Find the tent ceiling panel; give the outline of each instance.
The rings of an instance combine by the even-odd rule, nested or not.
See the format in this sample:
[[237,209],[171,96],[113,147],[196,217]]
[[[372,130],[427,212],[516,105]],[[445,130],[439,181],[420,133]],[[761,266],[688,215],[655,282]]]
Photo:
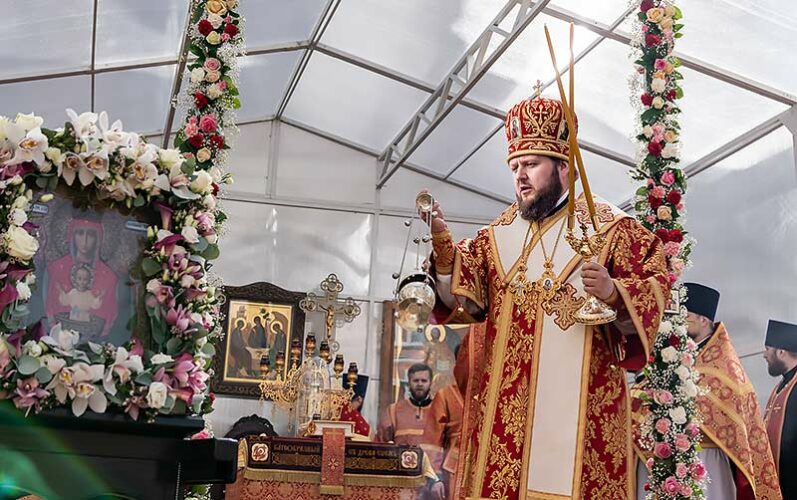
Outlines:
[[553,0],[551,6],[561,8],[573,12],[577,12],[583,17],[592,19],[606,24],[610,24],[615,20],[628,8],[629,2],[626,0],[603,0],[599,1],[591,0]]
[[[508,109],[519,101],[533,94],[536,81],[540,80],[544,83],[555,77],[544,33],[544,25],[548,26],[557,54],[557,60],[561,67],[567,63],[569,40],[569,24],[546,15],[539,15],[498,60],[489,71],[467,95],[472,99],[500,109]],[[575,50],[576,55],[598,38],[595,34],[581,27],[575,27]],[[578,70],[579,63],[575,69],[578,81]],[[620,63],[628,63],[625,57]]]
[[227,163],[228,169],[233,175],[234,181],[231,190],[251,194],[266,195],[267,189],[269,170],[268,166],[271,144],[271,122],[253,124],[241,126],[239,135],[234,140]]
[[178,2],[158,0],[137,0],[133,2],[114,0],[103,0],[98,3],[97,25],[96,66],[117,65],[130,62],[157,58],[176,57],[184,33],[189,2]]
[[484,138],[488,133],[501,124],[501,121],[480,112],[458,105],[452,111],[409,158],[409,162],[429,168],[441,174],[446,174],[457,161],[471,150],[476,143]]
[[321,42],[371,61],[375,61],[388,67],[434,85],[441,81],[463,53],[492,20],[506,2],[502,0],[481,0],[477,2],[456,0],[439,0],[432,2],[424,0],[413,0],[398,2],[389,2],[374,0],[347,0],[341,3]]
[[3,2],[3,29],[0,33],[0,61],[2,65],[2,78],[50,73],[72,70],[89,69],[91,62],[91,49],[93,14],[93,0],[67,0],[56,2],[49,0],[26,0],[20,1]]
[[411,113],[420,106],[428,94],[349,64],[319,53],[314,52],[286,110],[285,116],[360,144],[379,150],[390,141]]
[[296,0],[284,1],[262,0],[240,2],[240,11],[246,21],[246,39],[248,47],[256,47],[281,42],[301,41],[309,39],[314,26],[322,13],[327,0]]
[[165,122],[169,104],[171,83],[175,72],[173,65],[100,74],[96,76],[95,89],[95,110],[108,112],[110,121],[121,120],[126,130],[142,133],[162,130]]
[[515,195],[511,171],[505,161],[507,154],[507,142],[503,130],[495,134],[464,163],[453,174],[451,178],[479,186],[486,190],[514,199]]
[[295,68],[303,52],[299,51],[292,51],[246,57],[241,60],[241,70],[240,91],[242,107],[236,111],[239,120],[251,120],[271,116],[275,114]]
[[631,179],[629,169],[623,165],[598,155],[582,150],[582,155],[586,172],[593,192],[604,199],[616,205],[620,204],[632,196],[639,186],[639,182]]
[[[77,76],[64,78],[7,84],[0,87],[0,116],[15,117],[17,113],[33,113],[44,118],[45,127],[56,128],[62,126],[68,119],[64,109],[72,108],[79,112],[90,110],[91,104],[91,80],[89,76]],[[161,109],[159,116],[163,114]]]

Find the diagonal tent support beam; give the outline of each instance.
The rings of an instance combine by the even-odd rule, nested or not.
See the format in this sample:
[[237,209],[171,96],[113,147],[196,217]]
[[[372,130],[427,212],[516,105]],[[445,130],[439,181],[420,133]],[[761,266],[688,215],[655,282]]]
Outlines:
[[332,19],[340,3],[340,0],[328,0],[320,17],[311,34],[309,42],[309,46],[302,56],[294,72],[277,109],[276,116],[278,119],[282,117],[298,84],[302,77],[312,55],[316,47]]
[[189,35],[191,24],[191,20],[194,13],[192,8],[193,2],[188,9],[183,36],[178,53],[178,62],[175,69],[169,101],[169,107],[163,131],[162,144],[162,148],[166,149],[169,145],[171,132],[176,111],[177,103],[177,96],[180,90],[185,69],[187,63],[189,47],[190,47]]
[[[383,172],[377,183],[377,188],[382,188],[389,179],[407,160],[410,156],[465,96],[522,32],[545,7],[551,0],[539,0],[533,4],[528,0],[510,0],[455,65],[453,69],[405,126],[401,130],[382,154]],[[517,13],[509,31],[501,28],[517,8]],[[494,36],[500,38],[501,42],[494,47],[490,44]]]
[[[773,117],[716,149],[696,161],[683,169],[684,174],[687,179],[692,177],[708,169],[773,132],[784,126],[783,116],[787,113]],[[633,210],[634,199],[632,198],[618,206],[625,211]]]
[[[579,143],[582,149],[607,158],[632,168],[636,166],[632,158],[621,155],[617,153],[593,144],[580,140]],[[491,139],[495,134],[500,132],[503,128],[503,124],[497,126],[481,141],[446,173],[445,179],[448,179]],[[580,61],[599,45],[606,37],[601,36],[594,41],[574,58],[574,65]],[[609,26],[610,31],[616,29],[632,12],[636,10],[636,6],[630,7]],[[552,78],[541,87],[540,92],[557,82]],[[569,64],[560,69],[560,74],[564,76],[570,69]],[[503,121],[505,113],[495,116]]]

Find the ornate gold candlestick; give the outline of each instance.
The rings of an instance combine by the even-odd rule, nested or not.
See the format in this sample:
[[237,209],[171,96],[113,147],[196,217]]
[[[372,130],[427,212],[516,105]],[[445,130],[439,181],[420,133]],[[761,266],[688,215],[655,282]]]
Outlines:
[[[617,312],[607,304],[591,294],[587,294],[587,300],[582,306],[574,315],[575,320],[580,324],[591,325],[599,325],[609,323],[613,321],[617,318]],[[597,233],[590,237],[587,232],[587,227],[585,223],[581,223],[580,228],[582,233],[582,237],[577,237],[573,231],[569,228],[566,235],[566,239],[572,248],[581,255],[585,263],[591,262],[595,257],[599,255],[606,243],[606,234]]]

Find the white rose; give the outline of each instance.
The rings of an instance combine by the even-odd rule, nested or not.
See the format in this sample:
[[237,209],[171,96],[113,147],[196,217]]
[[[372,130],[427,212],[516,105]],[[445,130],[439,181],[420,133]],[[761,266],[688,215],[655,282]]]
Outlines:
[[205,70],[201,67],[197,67],[191,71],[190,79],[192,83],[199,83],[203,81],[205,77]]
[[26,301],[30,299],[31,295],[31,290],[29,286],[23,281],[19,281],[16,285],[16,290],[18,294],[19,299]]
[[650,125],[647,125],[643,127],[642,132],[645,136],[645,137],[649,139],[652,137],[653,133],[652,128]]
[[160,353],[153,355],[151,359],[151,363],[155,365],[160,364],[164,364],[170,362],[174,361],[173,360],[172,356],[166,354]]
[[15,258],[25,261],[29,260],[37,253],[39,246],[39,242],[24,229],[17,226],[10,226],[5,234],[5,241],[9,255]]
[[205,208],[209,210],[213,210],[216,206],[216,199],[213,195],[209,194],[204,197],[202,201]]
[[652,106],[656,109],[660,109],[663,108],[664,104],[664,100],[659,96],[655,96],[652,102]]
[[23,346],[23,350],[24,354],[37,358],[42,354],[42,349],[38,342],[33,340],[28,340]]
[[683,391],[688,397],[693,398],[697,396],[698,390],[696,385],[692,380],[687,380],[684,384]]
[[671,332],[673,324],[668,320],[663,320],[662,322],[661,320],[659,331],[663,333],[667,333]]
[[662,150],[661,154],[662,158],[674,158],[678,154],[678,149],[675,143],[667,143]]
[[15,119],[15,123],[21,127],[27,132],[41,126],[43,123],[43,118],[35,116],[33,113],[27,114],[18,113]]
[[686,411],[683,407],[679,406],[670,410],[669,414],[672,420],[676,424],[681,425],[685,424],[687,420],[686,417]]
[[24,210],[16,208],[11,210],[9,214],[9,219],[12,224],[16,226],[21,226],[25,224],[28,220],[26,212]]
[[179,150],[173,149],[162,149],[158,152],[160,164],[167,169],[171,169],[173,166],[182,164],[183,159]]
[[680,325],[676,328],[676,332],[681,335],[686,335],[687,333],[687,326],[685,325]]
[[656,93],[663,93],[666,87],[666,82],[664,79],[660,78],[654,78],[651,83],[651,89]]
[[210,22],[214,29],[218,29],[221,25],[223,22],[224,18],[221,16],[217,14],[212,13],[208,13],[207,20]]
[[689,369],[685,366],[681,365],[675,371],[676,375],[678,375],[678,376],[682,382],[687,380],[689,378],[690,374],[690,373]]
[[678,359],[678,352],[674,347],[670,346],[662,350],[661,354],[663,360],[667,363],[675,363]]
[[167,386],[160,382],[152,382],[149,387],[149,390],[147,396],[147,403],[150,408],[159,409],[163,407],[167,396]]
[[196,228],[192,226],[184,226],[181,232],[181,234],[185,240],[189,243],[194,244],[199,242],[199,237],[198,232]]
[[209,169],[208,172],[211,176],[214,182],[218,184],[221,182],[222,178],[222,174],[221,170],[217,167],[214,166]]
[[212,85],[208,87],[207,94],[209,98],[214,100],[223,95],[223,91],[219,88],[218,84],[212,84]]
[[206,194],[210,192],[213,179],[209,173],[203,170],[197,172],[195,177],[190,186],[192,192],[199,194]]

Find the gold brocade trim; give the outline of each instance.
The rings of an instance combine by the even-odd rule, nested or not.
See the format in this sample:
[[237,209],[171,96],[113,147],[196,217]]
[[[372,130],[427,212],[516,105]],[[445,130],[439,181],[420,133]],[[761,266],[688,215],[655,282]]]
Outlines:
[[646,358],[650,355],[650,346],[647,339],[644,326],[641,319],[633,306],[633,302],[629,293],[623,284],[619,280],[613,279],[614,283],[624,302],[629,305],[626,309],[630,316],[637,332],[639,338],[642,343]]
[[636,474],[637,472],[634,439],[633,425],[632,421],[631,390],[627,379],[623,376],[623,382],[626,388],[626,396],[625,400],[626,414],[627,442],[626,448],[627,458],[627,497],[632,500],[636,492],[637,479]]
[[[398,476],[387,476],[360,474],[348,474],[344,474],[344,486],[373,486],[399,488],[415,488],[423,486],[428,482],[425,476],[419,476],[404,477]],[[267,481],[291,483],[320,484],[321,480],[320,472],[281,470],[255,469],[247,467],[244,471],[244,478],[253,481]]]
[[475,475],[475,479],[471,487],[471,492],[481,492],[483,488],[484,477],[486,470],[487,455],[497,406],[497,395],[503,374],[503,368],[509,334],[509,324],[514,303],[509,296],[512,292],[507,289],[505,299],[502,304],[502,309],[498,319],[496,332],[499,337],[497,347],[494,351],[492,361],[493,372],[490,377],[484,416],[479,443],[479,447],[476,451],[477,455]]
[[701,432],[712,440],[721,451],[733,462],[737,469],[741,470],[753,490],[754,496],[755,498],[756,486],[756,482],[747,469],[741,462],[736,455],[729,450],[708,428],[701,428]]
[[481,296],[482,291],[481,287],[477,287],[478,296],[472,293],[465,287],[456,286],[461,282],[461,274],[462,260],[461,253],[455,252],[454,264],[453,268],[451,290],[452,295],[457,295],[465,297],[473,301],[477,305],[479,309],[484,309],[485,304]]
[[[743,396],[749,393],[750,390],[755,390],[749,380],[743,383],[733,380],[726,375],[726,373],[716,368],[710,367],[698,367],[697,368],[701,374],[710,375],[718,379],[726,385],[728,389],[739,395]],[[703,352],[709,346],[707,345],[703,347]]]
[[586,409],[588,393],[592,355],[593,326],[585,326],[585,334],[584,349],[580,391],[581,397],[579,407],[579,418],[576,445],[576,453],[574,465],[574,473],[572,491],[572,497],[577,498],[581,497],[582,477],[584,446],[581,444],[586,442],[584,438],[586,429]]
[[548,150],[532,149],[522,149],[514,152],[507,157],[507,162],[511,161],[513,158],[521,156],[530,155],[537,155],[550,157],[568,161],[568,156],[560,153]]
[[744,420],[737,414],[735,410],[730,407],[724,402],[709,391],[704,397],[710,401],[724,413],[728,418],[742,427],[746,429],[747,426]]
[[237,457],[237,469],[242,469],[248,465],[248,455],[249,457],[247,440],[245,438],[240,440],[238,444]]
[[538,382],[539,353],[541,348],[541,343],[542,331],[544,324],[544,315],[540,313],[542,308],[539,304],[536,314],[532,360],[531,375],[529,386],[529,398],[524,443],[522,450],[521,474],[519,490],[520,494],[520,500],[524,500],[527,494],[529,465],[531,457],[531,445],[532,425],[536,409],[536,394]]
[[575,494],[571,496],[572,495],[564,495],[548,493],[540,492],[532,490],[528,490],[526,493],[526,500],[570,500],[574,498],[578,498]]
[[319,489],[319,493],[322,495],[339,496],[343,495],[345,490],[343,485],[320,485]]
[[424,434],[424,429],[404,429],[396,431],[395,430],[394,436],[398,437],[399,436],[410,435],[415,436],[419,436]]
[[435,263],[437,272],[444,275],[452,273],[455,254],[455,247],[450,230],[447,229],[440,232],[432,232],[432,243],[434,251],[436,255]]

